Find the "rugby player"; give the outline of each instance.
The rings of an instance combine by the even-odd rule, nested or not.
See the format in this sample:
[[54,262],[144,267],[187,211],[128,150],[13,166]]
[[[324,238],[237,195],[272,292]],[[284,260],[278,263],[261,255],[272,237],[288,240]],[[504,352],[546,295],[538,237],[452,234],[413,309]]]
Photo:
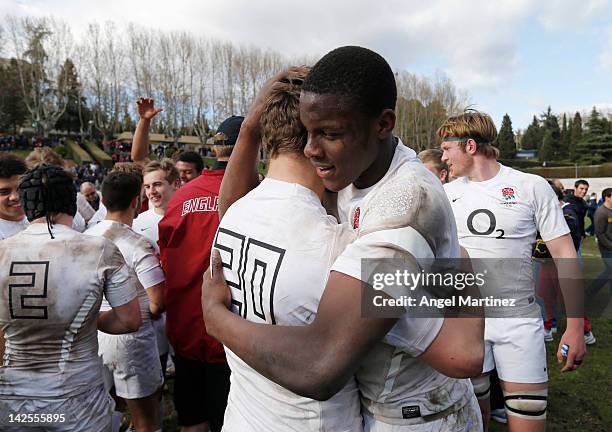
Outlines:
[[[98,336],[100,354],[106,367],[110,373],[116,396],[125,399],[136,431],[154,432],[161,429],[161,421],[159,400],[163,379],[157,346],[155,331],[151,323],[151,318],[158,319],[163,309],[163,291],[165,278],[157,255],[152,245],[142,236],[134,232],[130,227],[141,203],[142,178],[134,173],[112,172],[104,180],[102,187],[102,201],[107,210],[106,219],[88,229],[85,234],[106,238],[114,243],[122,253],[136,285],[140,307],[140,313],[143,324],[137,332],[126,335],[110,335],[100,332]],[[104,301],[100,310],[107,310],[110,306]]]
[[[453,176],[461,178],[444,186],[457,223],[460,244],[466,249],[472,259],[491,259],[485,265],[497,266],[503,259],[516,258],[509,262],[512,269],[500,286],[505,294],[515,299],[520,308],[512,310],[510,315],[488,309],[485,328],[485,359],[483,373],[487,373],[496,367],[501,382],[510,431],[544,431],[547,401],[547,368],[542,319],[539,307],[535,302],[533,275],[531,263],[531,250],[538,230],[553,258],[565,258],[560,274],[576,261],[577,255],[557,198],[545,179],[501,165],[496,159],[499,152],[491,145],[497,135],[495,125],[487,114],[468,110],[465,114],[448,118],[437,132],[442,140],[443,161],[447,163]],[[585,356],[585,342],[583,336],[583,318],[568,317],[566,333],[561,338],[557,355],[559,362],[564,360],[560,349],[564,343],[570,347],[563,372],[576,369]],[[473,380],[475,390],[479,396],[483,418],[486,425],[489,415],[488,398],[489,378],[485,375]],[[562,282],[562,290],[568,307],[569,288]]]
[[[124,259],[117,247],[110,241],[81,234],[71,228],[76,208],[76,190],[71,175],[59,167],[42,165],[25,173],[19,185],[20,200],[30,223],[24,231],[0,243],[0,268],[7,270],[0,272],[0,336],[3,366],[0,370],[0,428],[4,431],[24,431],[24,425],[8,417],[10,413],[30,414],[39,418],[38,426],[60,431],[101,431],[110,429],[113,402],[103,386],[102,365],[98,355],[97,329],[112,334],[135,332],[141,324],[137,294]],[[104,294],[111,306],[110,310],[98,314]]]
[[[226,272],[234,290],[232,303],[234,311],[252,322],[285,325],[306,325],[314,319],[329,269],[338,255],[352,238],[350,231],[338,223],[332,216],[328,216],[321,202],[325,193],[323,184],[303,152],[306,142],[306,131],[299,119],[299,94],[304,74],[296,74],[291,81],[277,86],[268,94],[260,120],[263,147],[270,158],[268,175],[259,186],[237,202],[225,213],[213,246],[223,251],[227,262],[234,263]],[[321,402],[294,394],[259,374],[228,349],[228,363],[232,369],[230,392],[223,426],[228,430],[252,431],[267,430],[324,431],[360,431],[362,426],[357,385],[353,376],[339,392],[327,401]],[[266,266],[266,273],[277,271],[274,298],[266,291],[264,304],[253,302],[243,281],[257,272],[257,265]],[[238,253],[243,247],[247,251],[241,261],[229,258],[228,254]],[[241,275],[240,263],[246,267],[247,276]],[[271,280],[270,274],[262,280],[266,282]]]
[[7,153],[0,153],[0,240],[8,238],[20,232],[27,227],[28,222],[19,199],[18,188],[20,177],[27,169],[24,161],[17,156]]
[[[480,431],[482,426],[471,384],[462,378],[477,374],[482,364],[483,319],[416,318],[406,312],[399,319],[362,317],[362,280],[368,283],[360,271],[362,258],[400,258],[407,261],[427,257],[458,258],[460,254],[452,213],[439,181],[417,159],[415,153],[394,137],[396,89],[393,71],[381,56],[365,48],[343,47],[330,52],[315,65],[304,82],[300,100],[300,117],[307,131],[307,142],[304,151],[327,189],[339,192],[338,204],[341,221],[348,224],[356,240],[347,246],[334,263],[315,316],[309,325],[293,326],[252,323],[227,310],[237,290],[229,291],[223,278],[220,255],[214,253],[210,272],[205,275],[202,302],[208,330],[253,369],[297,394],[325,401],[341,390],[354,374],[359,384],[365,429],[369,431],[419,430]],[[253,119],[242,126],[240,141],[249,142],[234,152],[221,193],[222,207],[254,186],[255,173],[250,174],[258,153],[259,131]],[[273,279],[263,280],[260,272],[254,282],[247,280],[245,296],[261,310],[269,301],[280,288]],[[298,263],[287,272],[299,273],[303,263]],[[222,265],[235,268],[231,261]],[[269,225],[281,231],[283,226]],[[294,288],[296,280],[287,282]],[[254,302],[259,297],[264,303]]]
[[442,156],[442,151],[438,149],[429,149],[421,151],[418,155],[418,158],[422,161],[426,168],[439,178],[443,185],[448,182],[448,166],[441,160]]
[[201,175],[204,165],[202,157],[197,152],[191,151],[184,151],[179,154],[175,164],[178,171],[181,182],[181,186],[185,184]]

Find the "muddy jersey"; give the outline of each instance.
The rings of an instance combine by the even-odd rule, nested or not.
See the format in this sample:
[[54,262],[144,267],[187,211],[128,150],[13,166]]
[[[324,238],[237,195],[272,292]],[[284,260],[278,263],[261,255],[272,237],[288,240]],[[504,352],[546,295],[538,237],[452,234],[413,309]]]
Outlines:
[[[147,239],[133,231],[129,226],[119,222],[107,220],[104,220],[86,230],[86,234],[106,238],[111,241],[118,247],[122,254],[131,273],[135,276],[135,279],[142,319],[143,323],[150,321],[149,302],[149,298],[145,290],[164,281],[165,277],[160,265],[159,259],[152,245]],[[100,310],[109,310],[111,307],[107,300],[103,300]]]
[[101,362],[98,356],[97,318],[103,294],[114,308],[123,305],[136,298],[136,290],[130,279],[126,263],[117,247],[110,241],[81,234],[63,225],[55,224],[52,229],[55,239],[51,239],[46,223],[35,223],[20,233],[0,243],[0,268],[7,270],[0,273],[0,327],[5,334],[5,351],[0,376],[0,398],[15,398],[26,399],[70,397],[89,390],[94,386],[102,384]]
[[29,223],[25,217],[19,221],[12,221],[0,219],[0,240],[6,239],[22,231],[27,227]]
[[159,254],[159,248],[158,244],[159,236],[158,224],[164,216],[155,212],[153,206],[147,211],[140,213],[136,219],[134,219],[132,227],[134,231],[148,239],[154,247],[157,253]]
[[[380,181],[366,190],[357,189],[352,185],[339,192],[338,203],[341,218],[352,226],[357,239],[346,248],[333,265],[332,270],[366,281],[368,277],[362,273],[362,259],[400,258],[405,259],[459,258],[460,251],[452,212],[439,180],[417,159],[414,152],[399,142],[388,171]],[[367,355],[356,375],[361,393],[364,414],[384,423],[400,425],[422,422],[421,416],[455,412],[470,401],[473,391],[469,380],[458,380],[444,376],[418,358],[435,339],[443,323],[443,317],[415,317],[407,310],[385,337]],[[383,290],[396,298],[398,293]]]
[[[329,268],[338,254],[351,238],[350,231],[338,224],[334,218],[328,215],[314,192],[300,185],[266,178],[259,186],[229,208],[219,226],[214,244],[221,254],[225,268],[224,274],[231,290],[233,311],[252,322],[292,326],[307,325],[313,321],[328,278]],[[317,401],[297,395],[262,376],[226,348],[227,361],[232,371],[230,389],[224,424],[224,430],[256,431],[271,430],[304,431],[361,431],[361,420],[357,387],[353,378],[340,392],[327,401]]]
[[[539,308],[534,301],[534,286],[531,259],[532,247],[538,230],[543,240],[548,241],[569,233],[569,229],[555,193],[545,179],[539,176],[525,173],[499,164],[500,170],[492,179],[478,182],[469,181],[465,176],[443,186],[451,204],[456,221],[460,243],[474,260],[474,271],[487,271],[493,292],[487,294],[516,299],[517,308],[506,311],[514,316],[539,316]],[[489,312],[505,313],[503,310],[488,308]]]

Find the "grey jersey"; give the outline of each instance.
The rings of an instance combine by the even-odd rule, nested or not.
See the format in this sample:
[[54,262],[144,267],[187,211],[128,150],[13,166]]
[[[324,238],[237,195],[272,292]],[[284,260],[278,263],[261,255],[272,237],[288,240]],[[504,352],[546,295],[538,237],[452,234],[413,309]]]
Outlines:
[[5,352],[0,373],[0,397],[29,399],[71,397],[102,383],[101,364],[98,354],[97,329],[97,316],[104,294],[113,307],[122,306],[136,297],[136,290],[129,276],[128,269],[121,253],[113,243],[105,239],[83,235],[63,225],[55,224],[52,229],[55,239],[51,239],[46,223],[32,224],[22,232],[0,243],[0,313],[0,327],[5,334]]
[[[88,229],[85,234],[93,236],[103,237],[113,242],[120,250],[134,278],[138,294],[141,316],[143,323],[150,321],[149,304],[149,298],[145,290],[162,282],[165,280],[164,274],[161,268],[159,259],[151,243],[144,237],[136,233],[128,226],[119,222],[108,220],[104,220],[93,226]],[[104,299],[100,310],[106,310],[110,309],[110,304]]]

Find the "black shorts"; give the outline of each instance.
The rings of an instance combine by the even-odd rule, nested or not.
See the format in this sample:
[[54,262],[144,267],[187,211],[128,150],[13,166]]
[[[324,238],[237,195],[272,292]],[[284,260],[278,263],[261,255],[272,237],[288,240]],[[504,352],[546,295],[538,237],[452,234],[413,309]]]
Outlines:
[[175,365],[174,402],[179,426],[192,426],[209,421],[212,432],[220,431],[222,427],[230,384],[230,369],[226,363],[219,364],[207,363],[185,358],[176,354],[172,357]]

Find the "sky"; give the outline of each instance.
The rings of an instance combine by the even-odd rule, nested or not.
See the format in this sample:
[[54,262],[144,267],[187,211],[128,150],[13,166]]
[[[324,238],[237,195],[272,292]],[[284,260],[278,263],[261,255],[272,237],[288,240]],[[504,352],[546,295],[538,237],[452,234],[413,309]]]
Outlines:
[[89,22],[115,21],[120,29],[130,22],[155,29],[188,31],[193,34],[272,49],[290,57],[301,58],[305,56],[316,58],[336,47],[344,45],[361,45],[372,49],[384,56],[393,68],[430,76],[440,71],[450,77],[458,88],[467,91],[474,108],[490,113],[499,127],[504,113],[510,114],[514,129],[525,129],[534,114],[541,114],[550,105],[553,112],[590,111],[593,106],[612,113],[612,0],[311,0],[299,2],[272,0],[99,0],[0,0],[0,14],[45,16],[52,15],[68,21],[77,35],[83,32]]

